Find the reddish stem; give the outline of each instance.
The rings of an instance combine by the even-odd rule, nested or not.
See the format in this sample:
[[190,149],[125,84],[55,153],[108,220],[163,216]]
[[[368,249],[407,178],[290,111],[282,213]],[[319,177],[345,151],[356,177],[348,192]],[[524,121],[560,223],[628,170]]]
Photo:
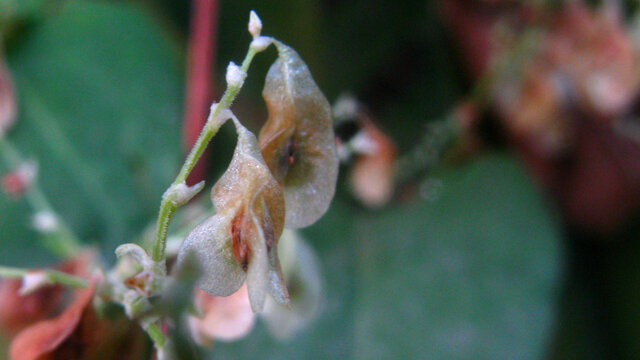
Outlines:
[[[183,139],[188,152],[196,141],[206,121],[214,92],[212,74],[215,64],[216,39],[218,15],[218,0],[193,0],[189,46],[188,71],[187,76],[185,106],[185,113],[183,129]],[[208,157],[206,151],[188,178],[188,183],[192,184],[204,179]]]

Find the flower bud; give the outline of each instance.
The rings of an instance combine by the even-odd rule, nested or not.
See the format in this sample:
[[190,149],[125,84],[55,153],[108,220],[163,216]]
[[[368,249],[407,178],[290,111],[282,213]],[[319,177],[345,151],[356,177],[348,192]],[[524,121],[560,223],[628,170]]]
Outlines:
[[242,86],[247,75],[240,67],[233,62],[230,62],[227,68],[226,75],[226,80],[228,87],[236,87],[238,88]]
[[248,26],[248,29],[250,33],[253,37],[254,39],[260,36],[262,28],[262,23],[256,12],[252,9],[250,12],[250,18]]

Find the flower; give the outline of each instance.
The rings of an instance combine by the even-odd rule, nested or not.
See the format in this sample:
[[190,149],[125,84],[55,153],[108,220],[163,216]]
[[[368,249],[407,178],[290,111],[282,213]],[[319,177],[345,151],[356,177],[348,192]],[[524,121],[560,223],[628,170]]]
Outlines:
[[201,317],[193,316],[189,316],[189,323],[194,340],[201,345],[211,345],[214,340],[229,341],[237,340],[243,337],[251,331],[255,322],[255,315],[252,310],[249,300],[247,287],[246,284],[237,289],[239,290],[227,297],[212,296],[201,290],[196,290],[194,303],[197,309],[202,315]]
[[266,78],[263,94],[270,115],[259,134],[260,149],[266,163],[277,181],[283,186],[286,208],[286,228],[299,228],[308,226],[316,222],[327,210],[334,195],[338,172],[338,160],[330,107],[328,102],[314,81],[307,66],[293,49],[276,41],[279,57],[270,68]]
[[287,290],[283,279],[277,254],[277,243],[283,229],[284,221],[284,199],[280,185],[274,178],[264,162],[254,135],[233,118],[238,135],[238,140],[232,160],[227,170],[212,189],[211,197],[217,213],[199,225],[186,237],[178,255],[178,268],[183,267],[192,257],[200,267],[202,274],[197,282],[198,287],[214,296],[226,296],[234,294],[246,280],[251,308],[256,312],[261,311],[268,291],[280,303],[287,304],[289,300]]

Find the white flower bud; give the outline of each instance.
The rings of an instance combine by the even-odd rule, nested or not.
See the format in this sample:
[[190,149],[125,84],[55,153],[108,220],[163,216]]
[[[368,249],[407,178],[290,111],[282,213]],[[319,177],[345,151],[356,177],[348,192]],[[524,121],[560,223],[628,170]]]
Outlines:
[[226,79],[228,87],[241,87],[247,75],[240,67],[233,62],[230,62],[227,68],[226,75]]
[[262,24],[261,20],[258,16],[255,11],[251,10],[250,15],[250,20],[248,25],[248,29],[250,33],[254,38],[254,39],[260,36],[262,28]]
[[350,94],[342,94],[335,102],[332,110],[335,118],[340,119],[349,119],[354,117],[357,115],[359,108],[358,102],[354,96]]
[[50,233],[56,231],[59,225],[59,222],[55,214],[49,211],[39,211],[33,216],[32,223],[33,227],[38,231],[42,233]]

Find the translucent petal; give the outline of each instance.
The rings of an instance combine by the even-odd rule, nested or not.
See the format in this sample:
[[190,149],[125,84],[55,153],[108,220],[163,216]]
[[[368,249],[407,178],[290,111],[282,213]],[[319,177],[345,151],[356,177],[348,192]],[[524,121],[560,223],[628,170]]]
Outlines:
[[274,337],[281,339],[287,339],[298,333],[312,321],[318,313],[322,289],[322,278],[320,268],[320,263],[312,247],[307,244],[298,234],[290,230],[285,230],[282,237],[279,252],[282,259],[283,270],[288,283],[295,288],[291,295],[291,303],[289,309],[283,307],[270,300],[266,301],[264,312],[261,314],[266,321],[267,328]]
[[227,296],[237,291],[246,278],[246,273],[242,266],[235,258],[233,252],[230,227],[234,216],[225,213],[212,216],[196,227],[186,238],[178,255],[178,267],[181,267],[191,254],[198,265],[202,274],[196,283],[199,288],[214,296]]
[[268,253],[269,267],[269,288],[268,286],[269,293],[277,303],[288,307],[290,304],[290,298],[284,277],[282,272],[280,263],[277,252],[277,249],[273,249]]
[[327,210],[334,194],[338,170],[338,165],[330,106],[326,99],[314,81],[306,65],[294,50],[279,42],[275,42],[279,52],[279,57],[270,68],[266,78],[263,95],[268,107],[269,117],[260,133],[260,148],[267,164],[277,180],[285,187],[286,218],[285,225],[289,228],[298,228],[310,225],[317,221]]
[[226,209],[235,207],[240,202],[247,204],[252,196],[259,190],[265,200],[272,223],[274,236],[277,240],[282,232],[284,224],[284,199],[281,187],[270,172],[265,163],[259,149],[256,137],[251,132],[235,121],[238,136],[238,140],[232,160],[227,170],[213,187],[211,194],[213,204],[219,213]]
[[[269,280],[271,264],[277,264],[277,240],[281,234],[284,223],[284,198],[281,186],[275,179],[262,159],[255,136],[234,119],[238,135],[238,140],[234,154],[228,169],[213,187],[211,197],[217,212],[215,216],[199,226],[187,237],[180,253],[179,262],[185,260],[189,250],[194,254],[203,272],[198,284],[200,288],[213,295],[223,296],[231,294],[246,279],[251,307],[256,312],[262,310],[266,295],[272,286]],[[275,256],[275,261],[271,261],[270,256]]]
[[263,220],[265,213],[265,204],[263,199],[257,192],[252,199],[248,207],[248,216],[245,216],[242,231],[248,242],[251,250],[250,259],[247,272],[247,284],[250,303],[254,312],[258,312],[262,311],[268,288],[268,274],[269,270],[267,241],[263,225]]

